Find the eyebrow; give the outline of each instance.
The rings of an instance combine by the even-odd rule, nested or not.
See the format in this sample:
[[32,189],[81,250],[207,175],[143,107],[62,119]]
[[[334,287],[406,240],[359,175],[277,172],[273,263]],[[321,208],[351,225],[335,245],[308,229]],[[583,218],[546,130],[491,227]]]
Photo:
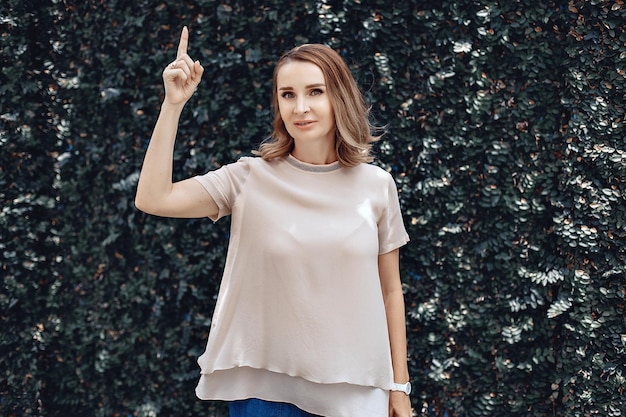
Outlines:
[[[319,87],[325,87],[327,86],[323,83],[317,83],[315,84],[311,84],[306,86],[305,88],[308,89]],[[279,91],[288,90],[293,90],[293,87],[292,87],[286,86],[288,87],[283,87],[279,88]]]

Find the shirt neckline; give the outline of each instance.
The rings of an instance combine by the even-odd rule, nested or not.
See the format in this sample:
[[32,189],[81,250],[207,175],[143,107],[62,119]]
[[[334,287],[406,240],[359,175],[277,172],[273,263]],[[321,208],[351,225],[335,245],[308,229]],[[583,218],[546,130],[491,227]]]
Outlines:
[[299,160],[289,153],[285,159],[287,163],[296,168],[304,171],[318,173],[323,173],[332,172],[340,169],[341,166],[338,160],[329,164],[324,164],[320,165],[303,162]]

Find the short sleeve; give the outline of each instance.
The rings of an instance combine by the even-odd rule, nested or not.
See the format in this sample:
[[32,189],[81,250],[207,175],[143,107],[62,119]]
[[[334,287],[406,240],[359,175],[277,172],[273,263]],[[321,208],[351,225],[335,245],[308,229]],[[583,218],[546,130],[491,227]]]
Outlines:
[[219,208],[218,215],[209,218],[214,221],[231,214],[233,206],[242,189],[246,179],[250,171],[251,157],[243,157],[234,163],[225,165],[214,171],[210,171],[204,174],[192,178],[199,182],[211,196]]
[[387,179],[386,194],[386,206],[378,223],[379,255],[390,252],[406,244],[409,240],[409,236],[405,228],[400,207],[396,184],[391,175],[386,175]]

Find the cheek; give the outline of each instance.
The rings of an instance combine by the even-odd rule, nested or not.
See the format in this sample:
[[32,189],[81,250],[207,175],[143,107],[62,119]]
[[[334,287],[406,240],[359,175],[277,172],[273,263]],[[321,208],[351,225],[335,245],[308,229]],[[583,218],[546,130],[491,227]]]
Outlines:
[[327,114],[331,116],[334,120],[334,111],[333,106],[330,100],[326,100],[325,107]]
[[333,109],[332,106],[328,106],[326,110],[328,112],[326,113],[329,120],[334,124],[335,122],[335,114]]
[[278,105],[278,109],[279,113],[281,116],[281,118],[285,119],[289,113],[288,106],[284,103],[280,103],[279,101]]

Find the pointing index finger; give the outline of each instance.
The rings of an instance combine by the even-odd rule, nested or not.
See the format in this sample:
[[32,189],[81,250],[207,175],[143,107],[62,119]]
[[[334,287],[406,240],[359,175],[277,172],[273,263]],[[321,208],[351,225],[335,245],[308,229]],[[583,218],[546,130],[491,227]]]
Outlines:
[[177,59],[187,54],[188,40],[189,36],[187,27],[185,25],[182,30],[182,31],[178,47],[177,55]]

